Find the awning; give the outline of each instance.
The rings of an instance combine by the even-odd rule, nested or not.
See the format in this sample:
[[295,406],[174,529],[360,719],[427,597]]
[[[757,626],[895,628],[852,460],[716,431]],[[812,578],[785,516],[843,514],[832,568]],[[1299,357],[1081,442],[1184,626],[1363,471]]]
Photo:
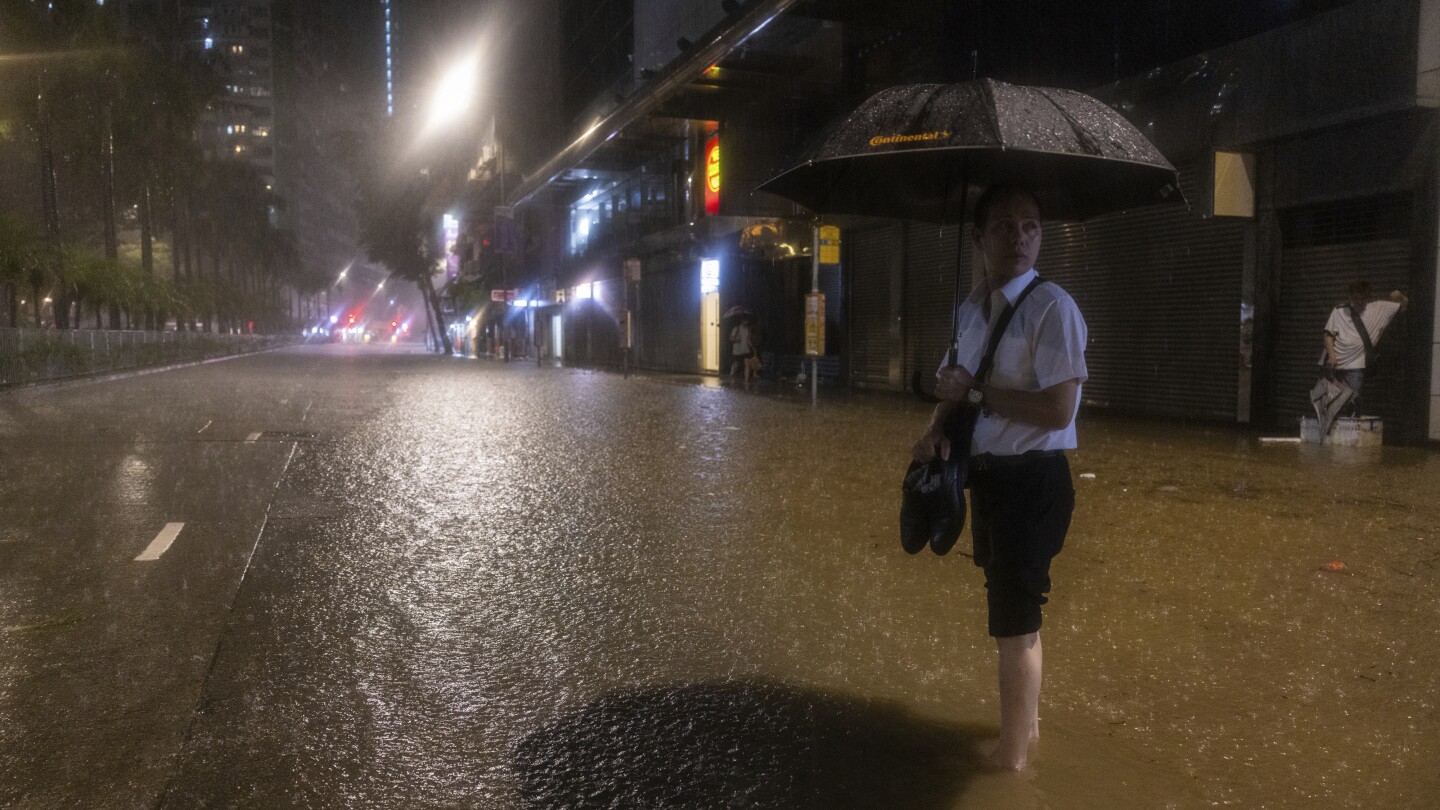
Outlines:
[[656,109],[672,95],[683,88],[798,2],[798,0],[759,0],[734,16],[715,26],[685,55],[673,61],[640,92],[587,130],[521,183],[509,200],[511,205],[522,205],[566,172],[579,164],[627,127]]

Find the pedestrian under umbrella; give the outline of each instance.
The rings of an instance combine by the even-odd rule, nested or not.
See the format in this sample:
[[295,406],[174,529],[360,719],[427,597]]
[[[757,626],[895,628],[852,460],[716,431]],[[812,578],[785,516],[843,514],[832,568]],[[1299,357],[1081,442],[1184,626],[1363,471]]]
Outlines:
[[983,282],[961,303],[958,273],[950,351],[937,379],[938,404],[928,427],[912,449],[913,461],[902,490],[902,545],[913,554],[927,544],[939,554],[949,550],[964,524],[964,495],[952,489],[968,484],[972,491],[974,561],[984,569],[990,631],[999,649],[1000,735],[989,764],[1006,769],[1023,769],[1039,733],[1038,710],[1042,668],[1040,627],[1050,585],[1049,564],[1062,547],[1074,508],[1074,491],[1065,451],[1076,447],[1074,421],[1087,371],[1084,358],[1086,326],[1073,299],[1055,284],[1041,280],[1034,266],[1042,238],[1041,217],[1077,219],[1154,203],[1181,200],[1176,171],[1138,131],[1110,108],[1082,93],[981,80],[957,85],[913,85],[882,91],[828,130],[797,165],[760,187],[794,200],[817,212],[897,217],[951,223],[963,221],[972,182],[990,186],[977,201],[970,235],[984,259]]

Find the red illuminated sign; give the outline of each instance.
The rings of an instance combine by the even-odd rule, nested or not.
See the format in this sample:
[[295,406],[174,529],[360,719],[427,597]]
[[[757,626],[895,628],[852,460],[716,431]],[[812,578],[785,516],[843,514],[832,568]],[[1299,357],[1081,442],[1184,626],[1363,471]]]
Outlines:
[[705,213],[712,215],[718,214],[720,207],[720,188],[721,184],[720,169],[720,140],[717,133],[708,139],[705,149]]

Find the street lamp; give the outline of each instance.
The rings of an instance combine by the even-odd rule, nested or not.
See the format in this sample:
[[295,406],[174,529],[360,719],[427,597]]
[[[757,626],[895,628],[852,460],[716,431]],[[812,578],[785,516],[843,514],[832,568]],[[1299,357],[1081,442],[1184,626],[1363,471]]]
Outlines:
[[427,129],[431,131],[447,127],[467,112],[474,100],[479,62],[479,53],[471,53],[460,59],[449,68],[437,85],[431,100]]

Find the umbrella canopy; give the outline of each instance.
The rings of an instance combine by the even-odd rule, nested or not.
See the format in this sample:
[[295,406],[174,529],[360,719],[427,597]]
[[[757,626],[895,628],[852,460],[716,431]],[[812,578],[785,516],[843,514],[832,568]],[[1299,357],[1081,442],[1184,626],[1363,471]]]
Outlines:
[[881,91],[834,125],[808,148],[797,165],[763,184],[760,189],[795,201],[818,213],[882,216],[946,223],[963,220],[962,201],[969,185],[1022,185],[1037,195],[1045,219],[1073,220],[1158,203],[1183,201],[1176,170],[1140,132],[1112,108],[1083,93],[1061,89],[1019,86],[986,79],[951,85],[929,84],[900,86]]
[[735,305],[726,310],[722,317],[727,318],[738,316],[751,314],[751,311],[749,307],[742,305]]

